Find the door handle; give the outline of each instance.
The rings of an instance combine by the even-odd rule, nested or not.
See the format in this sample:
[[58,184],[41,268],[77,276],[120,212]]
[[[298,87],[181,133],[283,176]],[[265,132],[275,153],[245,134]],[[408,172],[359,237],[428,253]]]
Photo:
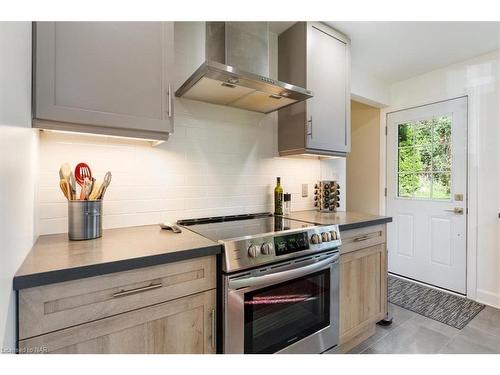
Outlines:
[[368,235],[364,235],[364,236],[357,237],[353,239],[353,242],[359,242],[364,241],[370,238]]
[[211,312],[211,342],[212,348],[214,348],[215,350],[216,340],[216,314],[215,309],[212,309]]
[[452,212],[456,214],[462,215],[464,211],[463,208],[459,207],[455,207],[452,209],[448,209],[443,211],[450,212]]
[[113,294],[113,298],[116,298],[126,296],[143,292],[155,289],[161,288],[163,285],[161,282],[157,284],[153,284],[143,287],[141,287],[130,290],[122,290],[119,292]]
[[230,290],[235,290],[243,288],[264,286],[305,276],[331,266],[331,265],[339,261],[339,255],[338,253],[318,261],[312,264],[294,269],[279,272],[260,276],[256,276],[233,280],[230,280],[229,287]]
[[167,113],[169,118],[173,117],[172,116],[172,98],[171,85],[169,82],[168,86],[167,95]]

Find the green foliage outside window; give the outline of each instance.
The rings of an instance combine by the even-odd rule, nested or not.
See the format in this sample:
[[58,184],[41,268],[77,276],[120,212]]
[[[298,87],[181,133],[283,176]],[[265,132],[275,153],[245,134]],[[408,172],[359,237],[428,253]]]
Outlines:
[[403,197],[410,197],[434,199],[450,199],[451,195],[451,116],[443,116],[430,120],[425,120],[414,123],[404,123],[398,125],[398,196]]

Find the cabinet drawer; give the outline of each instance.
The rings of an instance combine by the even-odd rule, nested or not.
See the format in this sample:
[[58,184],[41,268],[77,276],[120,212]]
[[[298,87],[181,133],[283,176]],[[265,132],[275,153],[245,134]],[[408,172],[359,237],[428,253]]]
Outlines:
[[110,274],[22,290],[19,293],[19,338],[23,339],[88,322],[132,310],[215,288],[215,256],[200,258]]
[[98,354],[122,354],[126,353],[143,354],[165,354],[170,353],[189,354],[215,353],[215,289],[205,292],[117,315],[103,319],[28,339],[19,341],[19,348],[22,353],[40,352],[45,353]]
[[341,231],[342,246],[340,251],[341,255],[347,253],[386,242],[385,224],[381,225],[377,225],[356,229],[349,230],[345,231]]

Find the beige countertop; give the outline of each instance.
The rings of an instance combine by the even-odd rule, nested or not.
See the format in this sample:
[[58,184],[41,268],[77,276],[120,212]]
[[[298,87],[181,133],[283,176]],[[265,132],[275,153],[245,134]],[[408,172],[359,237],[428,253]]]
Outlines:
[[306,211],[300,211],[294,212],[286,216],[292,219],[304,221],[322,225],[338,224],[341,230],[347,230],[373,225],[393,222],[391,217],[368,214],[348,211],[344,212],[337,212],[333,213],[325,212],[325,213],[314,210],[310,210]]
[[46,235],[40,236],[15,275],[13,285],[16,290],[47,284],[93,276],[187,259],[197,257],[222,253],[220,245],[202,236],[196,234],[186,229],[182,229],[182,233],[176,234],[168,230],[163,230],[157,225],[149,225],[105,230],[101,238],[87,241],[70,241],[66,234]]

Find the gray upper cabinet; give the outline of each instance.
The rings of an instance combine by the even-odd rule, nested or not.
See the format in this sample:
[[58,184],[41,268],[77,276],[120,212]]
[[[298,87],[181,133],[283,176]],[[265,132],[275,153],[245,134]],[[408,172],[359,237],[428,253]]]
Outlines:
[[280,156],[303,154],[345,156],[350,150],[350,42],[348,38],[327,26],[323,24],[314,22],[299,22],[286,31],[279,35],[279,65],[278,70],[279,80],[305,87],[313,92],[314,97],[303,102],[279,110],[279,126],[278,143]]
[[168,139],[168,134],[173,131],[173,100],[172,95],[174,75],[174,31],[173,22],[39,22],[34,24],[34,115],[33,126],[41,128],[162,140]]

